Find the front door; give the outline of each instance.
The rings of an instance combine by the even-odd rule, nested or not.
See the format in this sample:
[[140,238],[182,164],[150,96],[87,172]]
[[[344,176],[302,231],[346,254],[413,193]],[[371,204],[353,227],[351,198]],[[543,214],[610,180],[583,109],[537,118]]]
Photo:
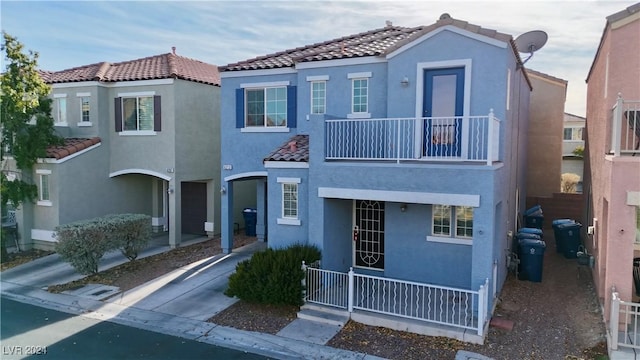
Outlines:
[[423,156],[436,157],[459,157],[461,153],[461,117],[463,113],[464,85],[464,67],[457,68],[435,69],[428,69],[424,71],[424,82],[423,117],[425,117],[424,126]]
[[384,202],[365,200],[355,200],[354,209],[355,214],[354,219],[354,266],[378,270],[384,270]]

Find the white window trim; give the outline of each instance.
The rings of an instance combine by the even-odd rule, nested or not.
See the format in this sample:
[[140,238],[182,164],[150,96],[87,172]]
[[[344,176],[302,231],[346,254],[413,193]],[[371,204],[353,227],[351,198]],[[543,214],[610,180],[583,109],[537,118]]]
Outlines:
[[[457,237],[457,224],[456,207],[466,207],[464,206],[460,206],[450,205],[450,236],[442,235],[433,235],[433,210],[432,211],[431,230],[432,235],[427,235],[425,239],[429,242],[434,242],[455,244],[466,245],[473,245],[473,237]],[[443,205],[441,204],[432,204],[432,209],[434,205]]]
[[243,133],[286,133],[290,132],[290,128],[286,127],[244,127],[239,130]]
[[[358,73],[348,74],[348,78],[351,79],[351,102],[350,107],[351,113],[347,114],[347,118],[352,119],[370,118],[371,116],[370,112],[353,112],[354,104],[354,80],[360,80],[367,79],[367,84],[366,107],[369,111],[369,94],[370,84],[369,79],[371,76],[371,72],[368,73]],[[364,76],[350,77],[352,75],[362,75]],[[370,76],[365,76],[368,74]]]
[[426,241],[431,242],[446,243],[450,244],[467,245],[472,245],[473,243],[473,239],[469,238],[442,237],[429,235],[430,236],[426,236]]
[[[47,169],[36,169],[36,174],[39,175],[38,178],[38,185],[39,189],[38,194],[38,199],[36,203],[37,205],[42,206],[52,206],[52,202],[50,199],[46,200],[41,199],[42,193],[42,175],[44,175],[48,176],[52,174],[52,171]],[[48,191],[50,197],[50,186],[49,181],[47,184],[49,188]]]
[[313,76],[308,76],[306,77],[306,81],[310,82],[319,81],[328,81],[330,80],[330,76],[328,75],[317,75]]
[[[91,93],[87,92],[83,92],[81,93],[76,93],[76,97],[81,99],[80,100],[80,120],[77,124],[77,127],[91,127],[93,122],[89,121],[82,121],[82,111],[83,113],[82,104],[82,98],[89,98],[91,97]],[[91,119],[91,107],[89,104],[89,116]]]
[[357,73],[348,73],[347,76],[348,79],[352,79],[367,78],[367,79],[372,77],[372,72],[359,72]]
[[124,131],[118,132],[119,136],[153,136],[157,135],[157,132],[152,130],[126,130],[128,131]]
[[119,93],[118,92],[117,97],[128,97],[126,98],[133,97],[142,97],[155,96],[157,92],[153,91],[144,91],[142,92],[133,92]]
[[[289,103],[287,86],[289,86],[289,81],[279,81],[277,82],[253,83],[245,84],[241,84],[241,88],[245,89],[244,104],[244,123],[241,132],[291,132],[288,123],[289,119],[287,118],[284,126],[267,126],[266,118],[267,100],[267,94],[266,90],[272,88],[285,88],[287,105],[287,109]],[[247,101],[246,90],[262,90],[264,93],[264,103],[265,107],[263,116],[265,116],[264,123],[262,126],[247,126]],[[267,85],[258,86],[265,83]],[[288,116],[288,109],[287,114]]]
[[91,97],[91,93],[89,92],[79,92],[81,93],[76,93],[76,97]]
[[[310,114],[317,115],[319,115],[326,114],[327,104],[327,88],[326,86],[327,80],[314,80],[310,81]],[[323,111],[318,113],[313,112],[314,103],[314,99],[313,86],[316,83],[323,83],[324,85],[323,107]]]
[[[282,197],[281,206],[282,210],[280,215],[282,216],[276,219],[277,224],[284,225],[291,225],[298,226],[302,224],[299,218],[299,196],[296,202],[296,217],[284,217],[284,188],[282,185]],[[301,182],[301,178],[283,177],[279,177],[275,180],[280,184],[294,184],[299,185]],[[299,194],[299,186],[296,186],[296,193]]]
[[285,87],[290,85],[290,81],[276,81],[272,82],[268,82],[248,83],[244,83],[240,84],[240,88],[247,89],[258,88],[279,87]]
[[[61,127],[67,127],[69,126],[67,121],[62,122],[58,121],[59,111],[59,103],[58,99],[65,99],[65,112],[66,112],[67,103],[66,105],[67,94],[53,94],[53,98],[56,99],[55,109],[54,126]],[[66,115],[65,113],[65,118],[66,118],[67,113]]]

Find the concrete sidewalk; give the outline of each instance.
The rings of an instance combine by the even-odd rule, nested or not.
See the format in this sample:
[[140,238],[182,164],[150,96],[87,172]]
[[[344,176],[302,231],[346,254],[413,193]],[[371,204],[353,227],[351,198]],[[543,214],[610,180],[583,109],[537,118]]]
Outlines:
[[[204,321],[237,301],[222,294],[228,283],[228,277],[235,269],[236,264],[265,247],[265,243],[254,243],[235,250],[230,254],[221,254],[183,267],[128,291],[101,301],[80,294],[53,294],[45,290],[46,286],[63,283],[82,278],[71,266],[61,261],[58,255],[54,254],[0,273],[0,293],[5,297],[35,305],[97,319],[139,328],[281,359],[381,359],[367,354],[332,348],[324,345],[330,338],[323,324],[303,323],[296,319],[291,327],[303,326],[308,334],[317,334],[317,336],[298,339],[286,336],[287,332],[282,332],[282,336],[245,331]],[[121,254],[108,254],[101,263],[100,271],[127,261]],[[168,250],[168,246],[156,243],[139,255],[145,257]]]

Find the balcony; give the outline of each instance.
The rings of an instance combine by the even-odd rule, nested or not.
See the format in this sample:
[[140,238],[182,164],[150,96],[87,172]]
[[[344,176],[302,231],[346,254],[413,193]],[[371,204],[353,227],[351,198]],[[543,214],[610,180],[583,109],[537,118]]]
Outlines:
[[612,109],[612,115],[610,153],[615,157],[626,155],[633,155],[640,154],[640,100],[624,100],[620,94],[617,99],[616,103]]
[[325,121],[325,160],[374,161],[394,161],[398,163],[406,161],[451,162],[470,162],[490,165],[499,159],[500,121],[491,112],[485,116],[393,118],[355,119],[331,119]]

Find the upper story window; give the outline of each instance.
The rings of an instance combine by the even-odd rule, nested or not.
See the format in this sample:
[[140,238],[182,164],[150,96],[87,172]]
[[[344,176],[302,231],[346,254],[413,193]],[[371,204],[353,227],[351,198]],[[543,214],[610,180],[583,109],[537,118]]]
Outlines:
[[287,96],[286,87],[272,87],[274,88],[254,89],[246,89],[246,122],[245,126],[250,127],[256,126],[261,127],[286,127],[287,117]]
[[583,139],[583,128],[564,128],[564,131],[563,140],[568,141],[582,141]]
[[369,84],[369,79],[373,74],[370,72],[363,72],[361,73],[349,73],[347,77],[352,80],[351,105],[351,114],[347,114],[349,118],[363,118],[370,117],[368,104]]
[[161,130],[161,124],[160,97],[151,92],[145,92],[143,93],[131,93],[117,94],[120,96],[115,99],[115,122],[116,132],[120,132],[124,135],[130,134],[149,135]]
[[54,126],[67,126],[67,101],[66,94],[54,94]]
[[241,129],[245,132],[249,132],[288,131],[288,128],[296,127],[296,86],[288,86],[288,81],[284,82],[259,83],[251,84],[243,84],[240,89],[236,89],[236,127]]
[[76,95],[79,100],[80,104],[80,118],[77,126],[81,127],[86,126],[91,126],[90,105],[90,95],[92,94],[88,93],[77,93]]
[[[429,240],[434,241],[457,243],[465,244],[470,242],[473,236],[473,207],[463,206],[437,205],[432,205],[432,236],[428,237]],[[447,240],[444,238],[451,238],[451,240]]]
[[326,81],[311,81],[311,114],[324,114],[326,111]]

